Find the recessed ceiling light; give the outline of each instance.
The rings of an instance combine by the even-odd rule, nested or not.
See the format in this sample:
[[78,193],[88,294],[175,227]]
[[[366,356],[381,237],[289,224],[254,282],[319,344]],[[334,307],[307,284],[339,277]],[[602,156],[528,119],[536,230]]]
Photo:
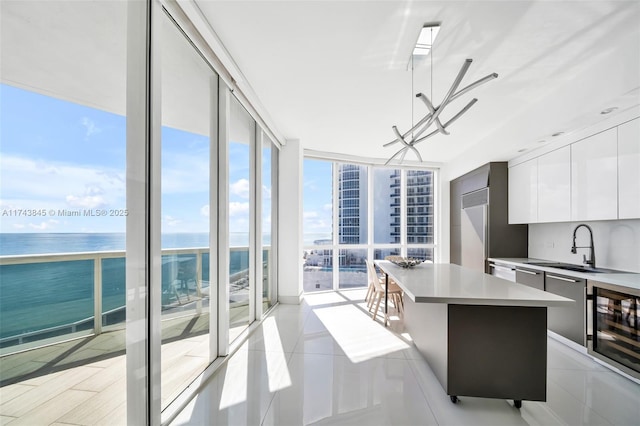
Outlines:
[[519,153],[527,151],[527,148],[521,148],[523,149],[519,149],[518,152],[521,152]]
[[609,107],[611,108],[607,108],[601,111],[600,114],[605,115],[610,113],[618,109],[617,107]]
[[552,137],[556,137],[561,135],[565,133],[563,132],[557,132],[553,134],[552,133]]
[[413,51],[413,55],[418,56],[424,56],[428,55],[436,38],[440,28],[440,24],[425,24],[422,28],[415,46]]
[[539,144],[544,143],[548,142],[547,141],[543,139],[544,140],[540,140],[536,142]]

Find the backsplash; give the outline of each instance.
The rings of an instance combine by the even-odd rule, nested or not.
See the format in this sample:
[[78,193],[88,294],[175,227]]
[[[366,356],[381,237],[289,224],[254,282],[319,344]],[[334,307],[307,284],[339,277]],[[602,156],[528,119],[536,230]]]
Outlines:
[[[528,257],[577,264],[582,264],[583,254],[589,256],[589,248],[578,249],[577,254],[571,254],[573,230],[579,223],[586,223],[592,228],[594,236],[596,267],[602,267],[640,273],[640,219],[627,220],[580,222],[529,224],[529,238]],[[584,228],[580,228],[577,233],[576,246],[589,246],[589,232]]]

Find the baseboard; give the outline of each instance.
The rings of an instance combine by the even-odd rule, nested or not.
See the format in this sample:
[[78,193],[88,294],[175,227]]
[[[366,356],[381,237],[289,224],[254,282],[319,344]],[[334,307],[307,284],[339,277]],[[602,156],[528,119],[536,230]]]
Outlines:
[[282,304],[288,304],[297,305],[301,303],[304,298],[302,291],[298,296],[285,296],[279,295],[278,298],[278,302]]

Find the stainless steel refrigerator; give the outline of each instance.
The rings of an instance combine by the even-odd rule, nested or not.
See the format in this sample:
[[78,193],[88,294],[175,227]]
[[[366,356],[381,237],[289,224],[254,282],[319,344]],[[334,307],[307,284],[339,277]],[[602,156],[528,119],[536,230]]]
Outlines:
[[485,272],[490,273],[487,258],[517,258],[528,257],[528,226],[524,224],[508,224],[508,166],[506,162],[492,162],[451,181],[450,212],[450,262]]
[[470,268],[483,272],[485,272],[485,262],[488,256],[488,202],[489,192],[487,187],[479,190],[463,195],[462,200],[461,225],[461,265]]

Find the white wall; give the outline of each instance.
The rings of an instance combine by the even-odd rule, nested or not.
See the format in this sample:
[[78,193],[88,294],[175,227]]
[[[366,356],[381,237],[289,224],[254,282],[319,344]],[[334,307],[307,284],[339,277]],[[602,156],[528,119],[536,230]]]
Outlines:
[[279,234],[278,261],[278,299],[280,303],[297,304],[302,300],[303,286],[303,215],[302,211],[303,177],[303,150],[299,140],[288,140],[279,152],[279,156],[278,229]]
[[[571,253],[573,231],[578,224],[586,223],[593,229],[596,263],[596,267],[602,267],[640,273],[640,219],[628,220],[583,222],[573,222],[534,224],[529,224],[529,257],[578,264],[582,264],[583,254],[589,255],[589,249],[578,249],[577,255]],[[577,233],[576,246],[588,246],[590,241],[587,229],[580,228]]]

